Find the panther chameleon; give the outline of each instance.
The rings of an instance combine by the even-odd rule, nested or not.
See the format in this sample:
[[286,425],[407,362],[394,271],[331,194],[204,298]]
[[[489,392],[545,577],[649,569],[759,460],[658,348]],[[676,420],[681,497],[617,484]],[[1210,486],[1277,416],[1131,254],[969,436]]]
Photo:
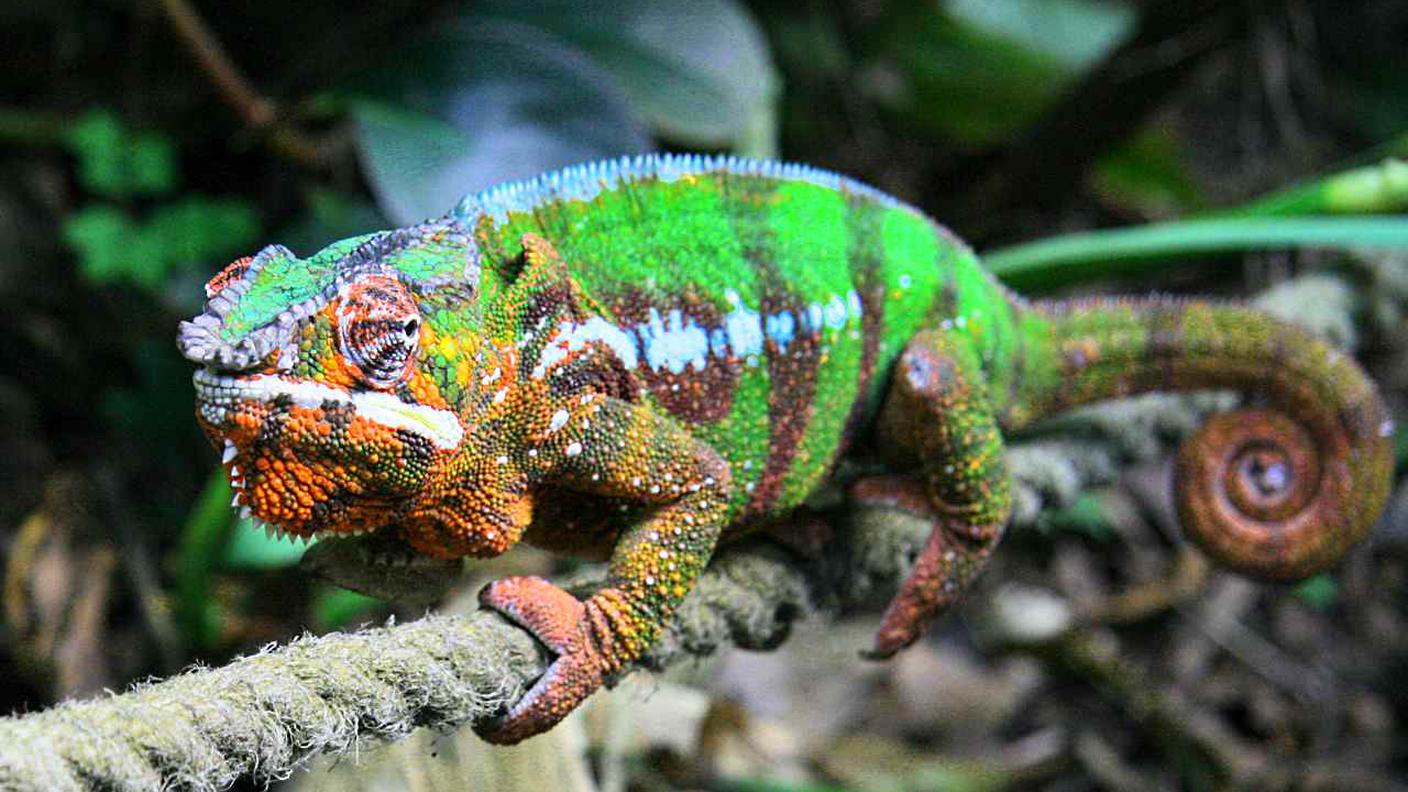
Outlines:
[[209,282],[204,312],[180,326],[179,348],[196,365],[197,420],[222,454],[238,505],[281,532],[301,537],[393,531],[415,551],[439,557],[496,556],[521,540],[562,553],[610,559],[607,585],[582,601],[538,577],[512,577],[486,586],[480,601],[527,629],[557,657],[516,706],[479,732],[494,742],[512,743],[549,728],[652,645],[720,543],[776,520],[798,506],[832,474],[843,454],[870,454],[893,472],[853,483],[852,496],[901,502],[933,525],[913,571],[885,612],[871,655],[887,657],[914,641],[976,576],[1002,535],[1013,501],[1003,436],[1068,407],[1142,392],[1232,387],[1270,403],[1216,415],[1181,448],[1174,471],[1182,527],[1213,557],[1233,569],[1278,581],[1301,578],[1332,565],[1371,528],[1390,491],[1393,426],[1376,388],[1352,359],[1310,334],[1241,305],[1161,297],[1030,303],[1005,290],[961,241],[915,208],[848,178],[810,167],[730,157],[652,155],[584,165],[471,195],[442,219],[340,241],[303,260],[276,244],[232,263]]

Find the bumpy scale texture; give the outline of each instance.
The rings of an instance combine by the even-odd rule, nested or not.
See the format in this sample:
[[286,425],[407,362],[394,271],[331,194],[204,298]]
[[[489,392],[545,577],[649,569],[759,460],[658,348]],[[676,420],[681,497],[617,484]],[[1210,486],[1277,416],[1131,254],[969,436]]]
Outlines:
[[1217,418],[1183,448],[1177,468],[1179,510],[1189,534],[1220,561],[1244,572],[1281,580],[1303,577],[1334,563],[1369,530],[1389,493],[1392,427],[1378,393],[1354,362],[1314,337],[1242,306],[1159,299],[1032,304],[1003,290],[962,243],[918,211],[857,182],[806,167],[731,158],[652,156],[588,165],[472,195],[444,219],[339,242],[305,260],[276,245],[233,263],[208,283],[206,310],[181,327],[179,346],[196,365],[197,419],[223,456],[239,506],[277,530],[300,536],[389,531],[424,553],[444,557],[497,555],[521,540],[566,553],[609,559],[609,585],[582,602],[540,578],[511,578],[487,586],[481,601],[532,631],[559,657],[518,705],[480,733],[496,742],[515,742],[551,726],[652,644],[721,541],[786,515],[828,477],[843,453],[867,454],[888,463],[894,475],[851,483],[852,497],[909,510],[933,523],[932,535],[883,620],[872,654],[887,657],[915,640],[981,570],[1001,535],[1012,505],[1002,434],[1076,405],[1146,391],[1230,387],[1264,396],[1271,405]]

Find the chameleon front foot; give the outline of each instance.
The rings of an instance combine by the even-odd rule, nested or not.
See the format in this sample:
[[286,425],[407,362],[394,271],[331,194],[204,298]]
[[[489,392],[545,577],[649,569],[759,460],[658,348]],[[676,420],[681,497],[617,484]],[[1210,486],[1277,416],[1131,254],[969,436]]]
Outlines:
[[504,716],[474,728],[480,737],[491,743],[513,744],[547,730],[559,722],[604,682],[607,666],[591,635],[587,605],[559,587],[537,577],[510,577],[490,583],[480,593],[481,604],[494,610],[530,632],[558,656],[547,670],[515,705]]

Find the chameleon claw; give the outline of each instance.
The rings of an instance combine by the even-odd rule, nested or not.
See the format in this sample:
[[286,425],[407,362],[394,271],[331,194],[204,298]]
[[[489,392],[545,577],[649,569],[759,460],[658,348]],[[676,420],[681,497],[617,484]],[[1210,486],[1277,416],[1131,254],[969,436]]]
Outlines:
[[589,635],[586,605],[565,591],[538,577],[511,577],[490,583],[480,593],[480,602],[531,633],[558,656],[547,670],[514,706],[502,716],[484,724],[475,724],[475,731],[483,739],[494,744],[514,744],[551,728],[605,682],[605,665]]

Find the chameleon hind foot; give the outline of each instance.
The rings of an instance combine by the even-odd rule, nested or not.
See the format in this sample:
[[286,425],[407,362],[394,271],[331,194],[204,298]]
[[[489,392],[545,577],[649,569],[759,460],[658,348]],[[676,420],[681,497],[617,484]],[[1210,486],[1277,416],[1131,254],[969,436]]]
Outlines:
[[849,493],[852,501],[864,508],[874,508],[901,512],[929,523],[931,527],[927,540],[917,555],[911,572],[886,608],[872,648],[861,653],[868,659],[887,659],[918,640],[935,620],[954,603],[985,564],[991,545],[975,544],[970,539],[976,532],[991,536],[991,528],[965,525],[937,514],[930,503],[926,486],[916,478],[900,476],[876,476],[856,482]]
[[913,338],[900,358],[880,420],[881,443],[891,448],[898,461],[917,462],[923,474],[912,478],[886,478],[856,485],[852,495],[863,501],[879,501],[929,520],[932,529],[912,572],[888,607],[869,657],[887,658],[917,640],[937,616],[952,605],[982,569],[1001,535],[1011,509],[1011,488],[1001,433],[989,400],[980,359],[972,345],[940,333],[924,332]]
[[476,733],[488,742],[499,744],[513,744],[544,731],[557,723],[604,683],[608,666],[592,638],[587,604],[555,585],[537,577],[510,577],[490,583],[480,593],[480,602],[531,633],[557,655],[547,670],[507,713],[491,722],[474,726]]

